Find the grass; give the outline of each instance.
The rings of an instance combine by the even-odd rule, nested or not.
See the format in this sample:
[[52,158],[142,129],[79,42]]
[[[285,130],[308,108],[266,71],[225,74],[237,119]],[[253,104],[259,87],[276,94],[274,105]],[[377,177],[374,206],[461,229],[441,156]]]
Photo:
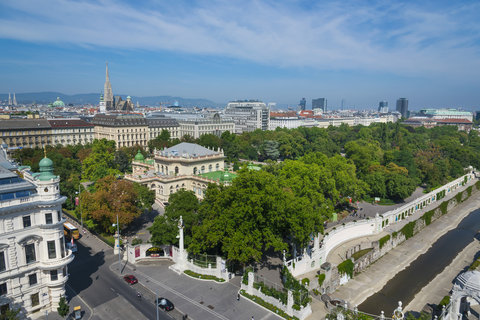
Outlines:
[[354,260],[358,260],[360,258],[365,255],[373,249],[374,248],[368,248],[366,249],[365,249],[358,251],[353,254],[352,253],[352,258],[354,258]]
[[480,267],[480,258],[478,259],[472,263],[472,264],[469,268],[469,270],[475,270]]
[[196,273],[190,270],[185,270],[184,273],[190,276],[198,279],[207,280],[212,280],[218,282],[225,282],[225,280],[211,275],[204,275]]

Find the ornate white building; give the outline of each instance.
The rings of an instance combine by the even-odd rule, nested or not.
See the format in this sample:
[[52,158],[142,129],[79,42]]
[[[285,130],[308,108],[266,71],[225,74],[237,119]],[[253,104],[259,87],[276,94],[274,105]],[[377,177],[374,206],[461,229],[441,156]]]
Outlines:
[[53,162],[46,157],[39,162],[40,173],[32,173],[29,167],[17,167],[8,162],[4,153],[0,149],[0,207],[0,312],[4,313],[8,309],[20,309],[21,318],[31,317],[36,318],[43,315],[45,311],[56,311],[61,296],[65,296],[65,284],[68,279],[68,273],[67,266],[74,258],[71,251],[65,249],[63,226],[65,220],[62,216],[62,205],[66,198],[60,195],[59,185],[60,179],[53,174]]

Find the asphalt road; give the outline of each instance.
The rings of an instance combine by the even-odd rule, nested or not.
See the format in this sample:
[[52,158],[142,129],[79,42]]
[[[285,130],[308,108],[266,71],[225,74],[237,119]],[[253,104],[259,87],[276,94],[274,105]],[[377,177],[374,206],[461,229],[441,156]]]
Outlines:
[[[122,315],[131,318],[136,314],[138,318],[142,316],[148,319],[156,319],[156,315],[157,311],[153,301],[144,298],[138,299],[137,292],[147,291],[140,284],[130,285],[125,282],[119,275],[112,272],[109,267],[116,259],[111,250],[104,251],[100,250],[96,251],[86,245],[86,241],[80,240],[77,241],[78,251],[74,260],[69,266],[70,277],[68,283],[75,292],[94,310],[92,319],[122,319]],[[159,309],[159,319],[166,320],[173,319],[166,313]],[[109,312],[111,312],[111,316],[107,317]]]

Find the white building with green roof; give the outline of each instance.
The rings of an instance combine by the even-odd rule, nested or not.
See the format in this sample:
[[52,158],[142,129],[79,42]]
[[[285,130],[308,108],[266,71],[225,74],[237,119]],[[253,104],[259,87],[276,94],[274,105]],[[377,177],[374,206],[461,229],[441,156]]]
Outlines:
[[196,144],[183,142],[174,146],[160,150],[154,150],[154,159],[146,159],[139,151],[132,162],[132,174],[124,176],[128,180],[143,184],[155,191],[157,203],[167,203],[170,195],[181,189],[192,190],[199,199],[203,199],[206,190],[209,183],[215,183],[230,184],[236,175],[225,170],[224,162],[225,156],[222,150],[213,150]]
[[0,226],[0,310],[20,309],[21,318],[36,318],[42,315],[47,311],[56,311],[61,296],[65,296],[65,284],[68,279],[67,265],[73,260],[74,256],[70,250],[66,250],[65,245],[63,227],[65,220],[62,215],[62,205],[66,198],[60,194],[59,186],[60,178],[53,173],[53,162],[45,157],[39,162],[40,172],[36,173],[31,172],[29,167],[19,167],[6,160],[6,156],[3,152],[0,156]]
[[472,122],[473,120],[473,113],[468,111],[459,110],[451,108],[433,109],[425,108],[427,109],[422,109],[419,111],[420,115],[431,118],[436,119],[465,119]]

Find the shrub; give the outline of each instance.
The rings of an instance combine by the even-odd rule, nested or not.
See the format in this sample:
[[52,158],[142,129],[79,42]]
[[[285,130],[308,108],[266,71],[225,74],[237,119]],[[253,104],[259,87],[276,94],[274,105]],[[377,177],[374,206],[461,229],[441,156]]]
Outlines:
[[253,267],[247,267],[244,272],[242,279],[242,283],[246,285],[248,285],[248,273],[253,272]]
[[281,291],[274,289],[276,288],[269,287],[262,282],[255,282],[254,284],[254,288],[258,290],[258,289],[264,294],[268,296],[270,296],[280,301],[285,305],[287,304],[288,296],[287,292],[285,291]]
[[392,234],[392,239],[397,237],[398,233],[399,232],[394,231]]
[[480,181],[477,181],[475,184],[475,185],[478,191],[479,189],[480,191]]
[[318,283],[319,287],[321,287],[326,277],[326,275],[324,274],[319,274],[316,276],[318,279]]
[[469,197],[471,196],[473,187],[471,186],[470,185],[467,189],[468,198]]
[[308,293],[308,289],[292,276],[287,267],[283,267],[281,273],[284,280],[284,289],[291,290],[294,298],[294,302],[299,304],[305,307],[311,299]]
[[354,264],[351,259],[347,259],[338,265],[337,268],[338,271],[341,275],[346,274],[351,278],[353,278]]
[[315,295],[317,296],[321,293],[320,292],[319,290],[315,288],[315,289],[312,290]]
[[302,285],[303,285],[307,287],[309,286],[310,282],[311,281],[307,278],[302,279],[302,283],[301,281]]
[[135,246],[135,245],[142,244],[143,242],[143,240],[139,238],[134,238],[131,243],[131,244]]
[[469,270],[474,270],[478,268],[479,266],[480,268],[480,258],[478,259],[472,263],[472,264],[469,268]]
[[391,236],[389,235],[387,235],[385,236],[380,239],[379,240],[379,247],[380,249],[389,241]]

